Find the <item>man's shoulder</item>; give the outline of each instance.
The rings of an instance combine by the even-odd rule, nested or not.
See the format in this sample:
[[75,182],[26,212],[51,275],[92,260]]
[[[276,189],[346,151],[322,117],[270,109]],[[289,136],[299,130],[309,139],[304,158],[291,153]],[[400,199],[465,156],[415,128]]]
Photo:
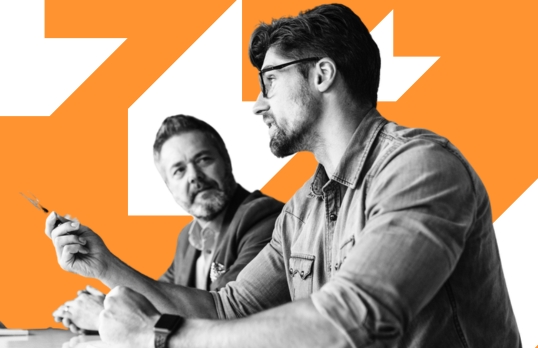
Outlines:
[[271,215],[275,213],[279,213],[285,204],[265,194],[258,190],[255,190],[246,197],[241,204],[238,211],[243,214],[247,212],[254,212],[259,210],[258,214],[259,213],[267,215]]
[[383,127],[379,134],[382,139],[386,139],[394,142],[401,143],[414,142],[418,141],[431,142],[436,143],[441,145],[445,145],[450,142],[448,139],[434,132],[427,129],[421,128],[415,128],[403,126],[393,122],[388,122]]
[[255,232],[260,237],[265,235],[268,239],[272,234],[275,222],[282,210],[283,203],[258,191],[254,191],[246,196],[241,203],[230,220],[230,224],[227,230],[227,234],[231,231],[235,231],[234,235],[239,236]]
[[448,157],[452,158],[464,166],[468,172],[473,172],[472,168],[467,160],[459,150],[445,137],[426,129],[418,128],[412,128],[401,126],[392,122],[388,122],[380,133],[380,142],[389,141],[393,146],[380,146],[391,154],[383,154],[380,158],[386,160],[392,160],[393,156],[402,156],[406,153],[415,153],[415,155],[410,155],[408,160],[413,160],[420,163],[430,162],[450,165],[454,161],[442,161],[440,157],[446,158]]

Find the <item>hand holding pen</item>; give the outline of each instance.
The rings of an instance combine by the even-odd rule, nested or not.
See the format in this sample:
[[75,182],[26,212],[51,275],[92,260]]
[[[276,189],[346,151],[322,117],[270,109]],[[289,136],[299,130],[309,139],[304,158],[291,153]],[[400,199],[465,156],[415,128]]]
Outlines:
[[110,252],[100,237],[90,229],[75,220],[65,223],[58,224],[58,215],[53,212],[47,217],[45,229],[45,234],[52,239],[60,266],[64,270],[88,277],[97,278],[101,278],[106,272],[114,256]]
[[[105,274],[114,257],[110,252],[100,237],[89,228],[80,224],[76,219],[70,220],[53,212],[47,217],[45,229],[45,234],[52,239],[56,251],[58,262],[64,270],[88,277],[99,278]],[[27,199],[33,206],[45,213],[50,212],[39,201],[33,194],[26,195],[21,192],[21,195]]]

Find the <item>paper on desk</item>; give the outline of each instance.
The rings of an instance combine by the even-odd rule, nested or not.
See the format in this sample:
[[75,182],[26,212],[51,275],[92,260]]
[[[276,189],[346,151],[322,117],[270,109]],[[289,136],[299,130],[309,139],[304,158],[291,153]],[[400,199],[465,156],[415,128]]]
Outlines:
[[0,336],[26,336],[30,333],[29,332],[28,330],[14,329],[0,329]]

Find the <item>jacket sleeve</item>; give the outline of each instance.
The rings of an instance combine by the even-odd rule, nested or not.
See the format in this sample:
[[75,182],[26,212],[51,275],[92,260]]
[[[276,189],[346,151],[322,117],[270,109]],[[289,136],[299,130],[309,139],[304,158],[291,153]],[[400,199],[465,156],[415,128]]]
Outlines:
[[173,260],[170,266],[163,275],[160,276],[158,280],[159,281],[170,283],[174,283],[174,262]]
[[175,264],[179,262],[179,266],[183,266],[186,261],[185,259],[186,247],[188,244],[188,231],[191,229],[192,221],[185,226],[179,234],[177,240],[176,246],[176,250],[174,254],[174,258],[171,263],[169,267],[162,276],[158,278],[158,281],[181,285],[187,285],[183,283],[178,283],[178,272],[184,271],[181,267],[177,268]]

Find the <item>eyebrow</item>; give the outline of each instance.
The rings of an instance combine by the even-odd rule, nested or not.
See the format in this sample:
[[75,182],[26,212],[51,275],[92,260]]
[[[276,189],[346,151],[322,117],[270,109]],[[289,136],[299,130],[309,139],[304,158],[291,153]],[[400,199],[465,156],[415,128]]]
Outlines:
[[[207,155],[212,156],[212,154],[210,150],[205,149],[197,153],[193,156],[192,160],[195,160],[203,156]],[[171,165],[169,170],[172,170],[184,164],[184,161],[182,160],[179,161]]]
[[195,156],[193,158],[195,159],[205,155],[212,155],[212,152],[210,150],[204,149],[206,150],[203,150],[195,154]]
[[174,170],[175,169],[180,166],[184,164],[184,162],[180,160],[181,161],[175,162],[177,163],[172,164],[168,170],[168,171],[173,172]]

